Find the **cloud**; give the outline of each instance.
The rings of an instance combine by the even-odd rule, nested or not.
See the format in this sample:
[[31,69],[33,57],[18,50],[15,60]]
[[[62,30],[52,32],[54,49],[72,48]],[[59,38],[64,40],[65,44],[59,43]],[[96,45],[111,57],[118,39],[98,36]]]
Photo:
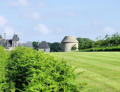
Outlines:
[[116,32],[117,31],[113,28],[109,26],[107,26],[104,28],[104,32],[109,33],[107,34],[112,34]]
[[20,6],[28,6],[29,4],[28,0],[18,0],[14,2],[8,2],[8,5],[11,6],[15,7]]
[[4,31],[2,32],[7,33],[8,36],[12,36],[10,35],[14,34],[14,29],[10,26],[6,26],[8,25],[8,21],[4,16],[0,16],[0,27],[3,28]]
[[8,26],[4,27],[4,33],[8,34],[6,35],[8,36],[12,36],[14,34],[14,30],[11,26]]
[[7,20],[4,16],[0,16],[0,27],[2,27],[7,24],[8,21]]
[[34,29],[38,31],[43,34],[48,34],[49,32],[49,30],[47,26],[43,24],[38,24]]

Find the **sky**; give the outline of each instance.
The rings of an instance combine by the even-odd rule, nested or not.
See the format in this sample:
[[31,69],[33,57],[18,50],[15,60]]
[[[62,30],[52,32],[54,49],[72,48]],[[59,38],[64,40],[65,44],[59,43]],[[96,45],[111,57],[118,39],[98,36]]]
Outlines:
[[120,33],[120,0],[0,0],[0,34],[3,35],[3,33],[7,33],[7,38],[10,39],[13,35],[14,34],[18,34],[21,42],[32,41],[38,41],[57,42],[61,42],[61,41],[64,37],[65,36],[69,36],[89,38],[94,40],[98,37],[102,37],[106,34],[112,34],[117,32]]

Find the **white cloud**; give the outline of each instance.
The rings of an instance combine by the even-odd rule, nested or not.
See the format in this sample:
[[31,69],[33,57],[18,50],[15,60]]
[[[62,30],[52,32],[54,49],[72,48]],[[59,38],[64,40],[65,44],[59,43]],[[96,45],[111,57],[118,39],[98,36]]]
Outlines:
[[8,21],[7,20],[4,16],[0,16],[0,26],[2,27],[7,24]]
[[4,27],[4,33],[8,34],[6,35],[8,36],[12,36],[14,34],[14,30],[11,26],[8,26]]
[[109,26],[107,26],[104,28],[104,32],[109,33],[107,34],[112,34],[116,32],[115,29]]
[[29,4],[28,0],[18,0],[14,2],[8,2],[8,5],[11,6],[15,7],[20,6],[28,6]]
[[2,33],[6,33],[8,37],[12,36],[14,33],[14,29],[10,26],[8,26],[8,21],[4,16],[0,16],[0,26],[3,30]]
[[49,32],[49,30],[47,26],[43,24],[39,24],[35,27],[35,31],[36,30],[43,34],[48,34]]

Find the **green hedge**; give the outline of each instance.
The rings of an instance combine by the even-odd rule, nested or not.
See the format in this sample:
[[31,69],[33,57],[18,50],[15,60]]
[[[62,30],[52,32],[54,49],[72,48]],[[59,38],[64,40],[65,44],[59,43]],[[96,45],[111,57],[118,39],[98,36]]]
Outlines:
[[19,47],[14,50],[10,52],[10,55],[7,61],[8,62],[6,68],[7,71],[6,75],[6,79],[1,83],[3,85],[2,90],[1,92],[80,92],[80,89],[84,86],[80,85],[77,85],[74,80],[75,80],[75,76],[71,67],[67,65],[65,61],[57,61],[52,57],[45,53],[36,51],[30,48],[20,47]]
[[120,46],[115,46],[113,47],[99,47],[87,49],[82,49],[79,51],[120,51]]
[[6,74],[6,69],[5,69],[7,62],[6,64],[8,56],[8,52],[2,47],[0,47],[0,92],[3,92],[1,91],[7,87],[6,84],[7,86],[7,82],[5,82],[6,78],[5,76]]

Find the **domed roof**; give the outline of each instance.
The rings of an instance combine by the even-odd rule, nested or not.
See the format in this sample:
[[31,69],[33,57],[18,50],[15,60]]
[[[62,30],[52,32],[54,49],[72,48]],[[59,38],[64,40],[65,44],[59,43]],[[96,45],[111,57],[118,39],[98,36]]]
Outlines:
[[78,43],[78,41],[75,37],[71,36],[65,36],[63,40],[62,39],[62,43],[68,43],[66,42],[74,43]]

